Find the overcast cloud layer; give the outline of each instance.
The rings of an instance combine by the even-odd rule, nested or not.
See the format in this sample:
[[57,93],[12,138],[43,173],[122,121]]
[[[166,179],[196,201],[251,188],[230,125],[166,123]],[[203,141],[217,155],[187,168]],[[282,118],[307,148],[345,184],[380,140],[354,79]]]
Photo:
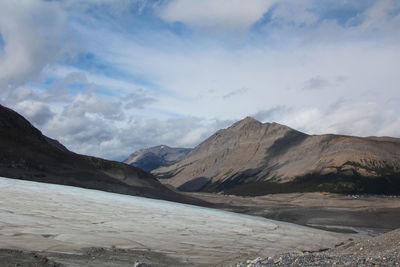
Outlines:
[[400,136],[400,2],[396,0],[248,0],[114,0],[64,1],[6,0],[0,2],[0,102],[24,115],[45,134],[60,141],[75,152],[121,160],[137,149],[161,144],[189,147],[195,146],[213,132],[249,115],[264,122],[275,121],[311,134],[334,133],[365,136],[376,135]]

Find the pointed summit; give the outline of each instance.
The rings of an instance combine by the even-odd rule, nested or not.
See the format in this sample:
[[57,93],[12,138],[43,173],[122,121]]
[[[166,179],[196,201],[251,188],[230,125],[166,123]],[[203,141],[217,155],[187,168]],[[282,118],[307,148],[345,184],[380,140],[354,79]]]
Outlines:
[[[400,192],[400,162],[398,152],[400,148],[400,142],[364,138],[333,135],[309,135],[275,122],[262,123],[251,117],[247,117],[226,128],[217,132],[200,144],[189,154],[174,164],[154,170],[153,174],[163,178],[163,182],[184,191],[222,192],[230,194],[246,195],[251,196],[272,193],[315,191],[327,190],[327,192],[369,192]],[[378,191],[373,187],[368,186],[372,182],[380,185]],[[361,177],[366,180],[359,185]]]
[[253,122],[257,123],[261,123],[261,122],[250,116],[248,116],[246,117],[240,121],[247,123],[255,123]]
[[252,117],[248,116],[243,119],[239,121],[238,121],[229,127],[230,128],[241,128],[246,125],[253,125],[260,126],[264,123],[262,123]]

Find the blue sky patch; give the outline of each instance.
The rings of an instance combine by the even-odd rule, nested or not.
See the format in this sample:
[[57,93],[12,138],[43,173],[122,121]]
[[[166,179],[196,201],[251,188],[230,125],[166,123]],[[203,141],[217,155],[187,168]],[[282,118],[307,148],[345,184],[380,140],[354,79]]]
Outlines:
[[334,20],[340,25],[346,27],[359,26],[363,21],[363,13],[377,1],[369,0],[340,1],[332,0],[327,1],[316,1],[313,7],[309,9],[313,13],[318,15],[321,21],[330,20]]
[[5,42],[1,33],[0,34],[0,53],[2,53],[4,49],[5,43]]

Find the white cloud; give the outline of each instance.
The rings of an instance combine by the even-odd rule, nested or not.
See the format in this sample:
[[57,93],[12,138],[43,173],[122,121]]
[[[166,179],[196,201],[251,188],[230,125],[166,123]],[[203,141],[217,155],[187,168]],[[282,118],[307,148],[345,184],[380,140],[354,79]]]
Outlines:
[[181,22],[195,27],[211,29],[215,30],[222,29],[236,30],[237,29],[242,30],[247,28],[259,20],[268,9],[277,0],[246,0],[248,1],[239,0],[172,0],[161,10],[160,15],[164,20],[171,22]]
[[369,31],[373,30],[376,31],[380,31],[385,34],[390,33],[392,34],[400,32],[400,13],[394,13],[391,15],[392,12],[400,9],[400,2],[395,0],[381,0],[375,2],[372,8],[368,9],[365,15],[366,17],[361,26],[360,24],[359,30],[365,31]]
[[54,117],[55,113],[51,111],[50,107],[47,105],[43,103],[35,101],[27,100],[20,102],[15,106],[15,109],[28,119],[31,123],[37,126],[42,126],[44,125],[50,120]]
[[309,8],[312,4],[312,0],[303,0],[299,1],[287,0],[281,0],[274,11],[272,15],[272,19],[279,22],[289,23],[293,23],[303,25],[310,25],[318,21],[318,16],[310,11]]
[[[215,118],[224,119],[237,119],[269,107],[284,105],[298,109],[306,107],[325,108],[342,97],[356,102],[371,101],[382,103],[392,97],[399,96],[400,77],[397,72],[400,50],[398,41],[378,43],[368,40],[343,42],[330,44],[317,42],[304,45],[293,44],[289,46],[277,47],[262,47],[258,44],[251,45],[234,50],[224,49],[217,45],[208,45],[189,43],[188,48],[178,53],[174,49],[151,47],[145,47],[117,37],[108,36],[108,40],[113,40],[110,51],[123,51],[123,53],[114,53],[110,61],[117,66],[121,66],[133,75],[152,81],[153,87],[157,88],[157,108],[167,113],[203,117],[209,119]],[[239,88],[249,88],[240,97],[222,98]],[[310,87],[323,87],[327,90],[301,90]],[[378,94],[383,90],[386,94]],[[372,95],[368,92],[377,92]]]
[[292,110],[281,115],[278,121],[291,127],[311,134],[325,134],[329,133],[362,136],[400,136],[400,120],[397,115],[400,110],[398,107],[392,105],[384,106],[375,102],[363,103],[354,103],[344,102],[326,109],[308,108],[297,110]]
[[20,1],[0,1],[0,32],[4,43],[3,52],[0,58],[0,89],[4,89],[11,86],[20,85],[37,77],[46,65],[54,61],[62,50],[62,43],[61,39],[63,39],[65,14],[56,3],[37,1],[22,0]]
[[72,117],[77,117],[94,115],[98,115],[103,117],[107,119],[115,120],[119,120],[123,119],[123,113],[121,107],[121,103],[116,101],[111,100],[97,95],[93,92],[89,93],[80,94],[76,96],[74,100],[65,108],[63,114]]
[[[357,26],[345,27],[332,20],[320,21],[310,8],[315,1],[178,0],[152,2],[159,4],[159,15],[168,22],[181,22],[200,31],[176,34],[172,28],[143,12],[144,21],[137,15],[149,2],[145,0],[35,1],[0,1],[0,31],[6,43],[4,54],[0,61],[0,85],[12,85],[13,90],[6,93],[0,92],[0,101],[19,111],[43,130],[45,134],[57,139],[76,152],[116,159],[121,159],[137,149],[160,144],[175,146],[193,146],[217,130],[251,114],[264,121],[275,121],[311,133],[336,133],[358,135],[387,135],[400,136],[399,108],[400,80],[398,73],[400,57],[399,34],[400,16],[389,9],[391,5],[398,5],[395,0],[379,0],[361,16],[364,20]],[[59,65],[45,68],[56,60],[60,52],[72,46],[58,41],[71,26],[83,46],[100,61],[99,71],[79,66],[79,59],[71,66],[64,62]],[[41,74],[46,76],[46,82],[23,84],[36,78]],[[237,30],[244,34],[237,34],[237,39],[219,33]],[[252,28],[268,10],[271,24],[266,20]],[[64,13],[69,14],[68,19],[79,18],[64,25]],[[129,18],[133,3],[139,11]],[[136,21],[143,23],[145,31],[136,25]],[[208,31],[215,30],[218,34],[210,36]],[[48,21],[55,20],[55,29]],[[94,12],[87,16],[85,9]]]
[[127,102],[124,107],[127,109],[133,109],[131,108],[140,109],[144,109],[146,105],[156,102],[157,100],[151,96],[150,96],[143,90],[138,90],[138,91],[131,93],[123,100],[127,101]]
[[[110,122],[101,117],[93,118],[86,116],[69,116],[65,114],[58,114],[42,128],[44,133],[45,134],[50,137],[55,138],[74,152],[105,157],[114,157],[118,155],[109,152],[106,147],[104,147],[103,143],[118,137],[118,130],[113,124],[107,123]],[[121,148],[119,147],[115,149]]]
[[113,119],[100,116],[95,117],[83,115],[79,116],[71,116],[67,113],[60,113],[55,116],[45,125],[41,127],[44,133],[49,136],[58,140],[74,152],[114,159],[122,160],[136,150],[161,144],[180,147],[193,147],[220,128],[228,126],[231,122],[214,120],[214,121],[205,120],[201,118],[192,117],[168,119],[169,120],[150,119],[139,117],[132,118],[128,123],[123,123],[121,127]]

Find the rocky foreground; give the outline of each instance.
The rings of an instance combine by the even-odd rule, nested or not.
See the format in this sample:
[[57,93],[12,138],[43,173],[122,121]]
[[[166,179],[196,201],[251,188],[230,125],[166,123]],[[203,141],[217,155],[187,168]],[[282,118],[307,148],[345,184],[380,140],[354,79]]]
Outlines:
[[[321,267],[340,266],[400,266],[400,230],[396,230],[371,239],[367,239],[351,240],[345,243],[339,244],[336,248],[318,252],[305,251],[301,252],[281,254],[264,258],[260,257],[234,264],[222,265],[203,265],[207,266],[230,267],[251,267],[274,266],[317,266]],[[193,263],[185,263],[165,255],[155,252],[128,250],[113,248],[92,248],[84,250],[79,254],[68,253],[42,252],[30,252],[18,250],[0,249],[0,267],[17,266],[53,267],[72,266],[82,266],[95,267],[100,266],[121,267],[125,266],[144,267],[156,266],[160,267],[173,266],[193,266]]]
[[359,239],[358,241],[352,241],[342,244],[335,248],[320,252],[316,252],[312,253],[308,252],[296,253],[288,253],[266,258],[258,258],[240,263],[226,266],[244,267],[279,266],[327,266],[325,267],[335,266],[400,266],[400,229],[379,236],[374,238]]

